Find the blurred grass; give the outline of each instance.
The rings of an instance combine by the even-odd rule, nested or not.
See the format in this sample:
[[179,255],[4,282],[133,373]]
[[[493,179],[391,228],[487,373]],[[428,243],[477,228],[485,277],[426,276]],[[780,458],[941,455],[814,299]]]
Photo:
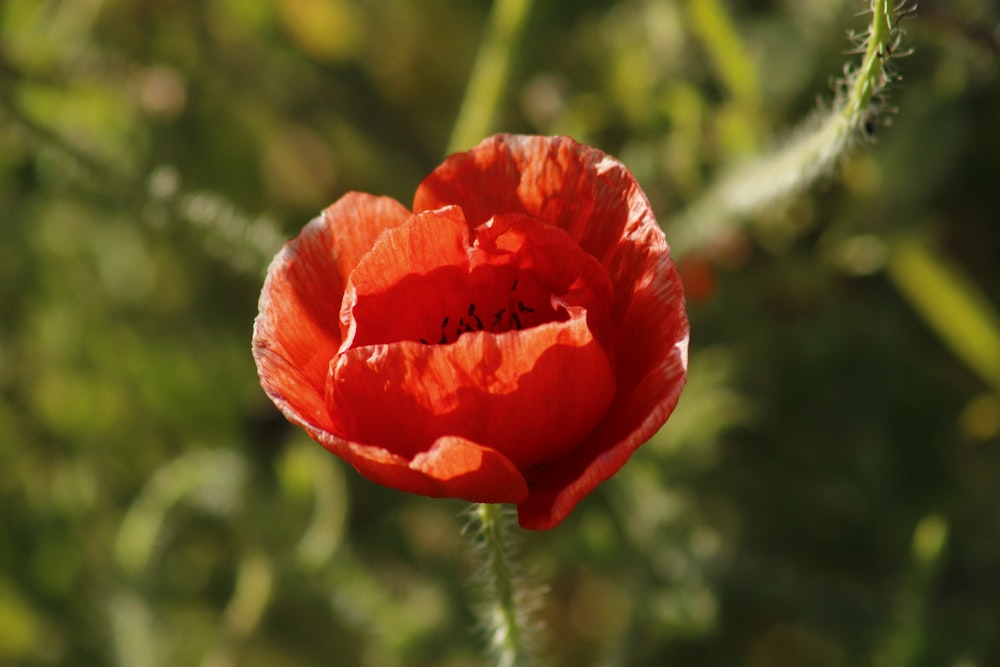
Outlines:
[[[262,276],[270,255],[321,208],[351,188],[391,195],[405,202],[448,145],[490,17],[491,3],[442,0],[374,4],[357,0],[209,0],[199,3],[122,0],[8,0],[0,5],[0,665],[472,666],[484,664],[465,583],[474,568],[460,535],[462,503],[410,497],[373,486],[284,423],[259,388],[247,347]],[[544,612],[552,665],[933,665],[987,667],[1000,664],[1000,579],[1000,405],[995,354],[1000,283],[996,182],[1000,167],[997,7],[985,0],[927,3],[904,26],[915,55],[895,62],[904,78],[884,103],[899,110],[818,185],[686,249],[703,270],[684,274],[693,284],[691,381],[669,425],[554,532],[522,535],[522,557],[552,589]],[[667,230],[735,159],[777,144],[814,109],[850,57],[845,31],[865,29],[864,3],[851,0],[735,2],[560,0],[531,4],[516,48],[500,50],[510,76],[489,130],[571,133],[620,157],[637,174]]]

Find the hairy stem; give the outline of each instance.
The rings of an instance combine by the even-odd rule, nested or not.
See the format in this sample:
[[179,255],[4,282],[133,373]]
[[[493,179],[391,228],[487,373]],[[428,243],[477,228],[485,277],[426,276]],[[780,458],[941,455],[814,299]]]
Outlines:
[[880,114],[884,111],[883,92],[896,77],[889,61],[900,54],[898,48],[901,35],[898,25],[899,18],[912,12],[914,8],[889,0],[871,0],[871,23],[866,33],[859,41],[859,51],[864,53],[860,68],[846,68],[844,77],[839,83],[833,108],[808,120],[794,133],[789,141],[772,152],[737,165],[725,172],[711,188],[676,219],[671,231],[671,244],[674,255],[679,256],[710,244],[728,229],[740,225],[746,218],[809,186],[818,178],[830,172],[835,163],[852,145],[872,132]]
[[466,150],[477,143],[492,131],[497,110],[506,87],[511,60],[530,9],[531,0],[495,0],[480,50],[477,55],[447,149],[448,153]]
[[529,591],[525,589],[514,568],[506,538],[511,519],[500,505],[481,503],[474,507],[474,519],[478,524],[477,539],[485,560],[485,568],[482,577],[488,602],[482,611],[482,619],[489,632],[492,646],[497,653],[497,667],[529,667],[531,663],[526,635],[526,617],[531,612],[528,596]]

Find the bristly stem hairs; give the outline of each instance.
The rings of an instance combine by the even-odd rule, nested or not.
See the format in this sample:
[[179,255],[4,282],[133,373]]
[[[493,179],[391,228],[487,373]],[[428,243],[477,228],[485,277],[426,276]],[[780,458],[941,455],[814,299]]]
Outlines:
[[891,61],[910,52],[900,48],[903,34],[899,22],[916,11],[916,5],[908,0],[872,0],[869,9],[871,20],[864,34],[850,36],[856,47],[851,53],[864,54],[860,66],[846,65],[842,76],[835,85],[835,97],[831,109],[816,113],[791,135],[790,139],[773,151],[738,164],[722,174],[716,183],[675,220],[671,228],[671,253],[678,257],[709,244],[727,229],[741,225],[746,218],[808,187],[820,177],[829,173],[840,158],[859,142],[870,139],[877,125],[886,123],[886,114],[894,111],[887,105],[886,93],[889,86],[900,78]]
[[537,645],[535,637],[538,628],[537,615],[544,592],[542,588],[529,582],[513,561],[509,540],[511,529],[515,521],[515,514],[510,507],[496,504],[480,503],[470,507],[467,531],[472,537],[481,565],[476,575],[476,581],[484,599],[477,610],[480,624],[487,635],[499,667],[534,667]]

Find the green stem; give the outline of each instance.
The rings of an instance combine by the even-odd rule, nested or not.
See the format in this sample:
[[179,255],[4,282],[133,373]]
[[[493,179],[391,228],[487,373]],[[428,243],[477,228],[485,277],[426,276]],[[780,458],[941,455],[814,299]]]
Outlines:
[[899,55],[897,48],[900,37],[897,19],[913,10],[887,0],[871,0],[872,19],[864,41],[864,54],[860,68],[848,72],[841,84],[832,110],[808,121],[783,145],[772,152],[740,164],[725,172],[714,185],[674,221],[670,236],[673,255],[677,256],[709,245],[730,229],[742,225],[746,218],[804,189],[831,170],[837,161],[858,140],[871,131],[878,116],[883,110],[880,103],[881,94],[894,79],[889,59]]
[[446,152],[452,153],[470,148],[492,131],[497,109],[506,87],[512,56],[516,48],[531,5],[531,0],[495,0],[480,50],[477,55],[462,104]]
[[865,52],[861,68],[854,78],[847,104],[842,107],[842,115],[852,128],[856,128],[864,122],[865,109],[872,101],[877,93],[885,87],[892,77],[885,67],[898,38],[898,31],[894,24],[894,8],[892,4],[895,0],[872,0],[872,21],[870,25]]
[[524,606],[526,592],[522,590],[512,564],[510,549],[506,542],[507,524],[510,520],[500,505],[481,503],[475,507],[475,515],[481,525],[479,538],[486,560],[485,587],[489,596],[489,603],[484,612],[484,620],[491,634],[491,642],[498,658],[497,667],[528,667],[530,663],[525,640],[525,616],[528,611]]

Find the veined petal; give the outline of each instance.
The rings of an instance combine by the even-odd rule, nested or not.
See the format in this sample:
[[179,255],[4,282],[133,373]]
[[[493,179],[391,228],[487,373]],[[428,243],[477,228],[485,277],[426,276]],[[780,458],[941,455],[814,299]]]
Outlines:
[[501,134],[488,138],[470,151],[451,155],[419,185],[414,200],[414,211],[432,209],[448,204],[461,206],[473,227],[500,213],[524,213],[565,230],[585,251],[604,262],[623,235],[629,221],[646,213],[634,207],[643,204],[629,197],[639,186],[629,171],[617,160],[594,148],[580,144],[568,137],[550,137]]
[[613,402],[598,425],[582,443],[562,458],[527,473],[531,496],[518,506],[520,524],[526,528],[542,530],[551,528],[563,520],[581,499],[620,469],[636,449],[654,435],[672,413],[686,380],[689,327],[684,309],[683,294],[676,268],[664,258],[660,268],[664,273],[658,280],[635,292],[624,320],[624,326],[630,334],[626,343],[617,348],[617,391]]
[[613,334],[610,318],[612,287],[604,267],[581,249],[563,231],[521,214],[498,215],[471,231],[461,210],[455,206],[416,214],[403,225],[383,235],[350,275],[340,317],[346,334],[341,349],[408,340],[435,344],[451,342],[464,333],[483,330],[498,334],[511,328],[522,329],[555,320],[566,320],[569,307],[585,308],[590,328],[613,357]]
[[576,503],[622,466],[634,450],[656,432],[672,411],[685,380],[688,330],[681,284],[669,255],[669,248],[646,197],[629,171],[616,159],[566,137],[544,137],[496,135],[467,152],[451,156],[420,185],[414,201],[414,210],[437,206],[442,201],[462,206],[471,224],[501,212],[525,213],[566,231],[577,244],[605,267],[614,289],[610,318],[615,332],[616,395],[604,418],[579,446],[555,461],[527,472],[531,496],[518,507],[523,527],[547,529],[562,521]]
[[517,503],[525,499],[528,492],[525,479],[511,461],[495,450],[456,436],[447,436],[437,439],[428,450],[409,459],[384,448],[352,442],[328,432],[307,429],[311,437],[331,452],[348,462],[360,473],[372,481],[404,492],[433,497],[460,498],[470,502]]
[[259,314],[255,320],[252,347],[262,386],[284,413],[298,423],[323,427],[326,421],[323,395],[329,363],[340,345],[339,313],[342,295],[349,273],[383,230],[397,226],[409,217],[409,212],[395,200],[350,192],[306,226],[298,237],[286,244],[270,265],[259,303]]
[[350,275],[340,312],[340,320],[346,333],[341,350],[376,343],[418,339],[425,335],[429,341],[437,342],[436,334],[444,313],[459,311],[468,306],[467,295],[460,289],[468,274],[471,233],[460,208],[445,207],[439,210],[426,211],[412,217],[392,233],[383,235]]
[[544,529],[557,525],[581,499],[612,474],[669,418],[685,380],[688,328],[680,282],[665,239],[642,190],[625,167],[615,159],[567,138],[497,135],[468,152],[450,157],[418,187],[412,216],[395,201],[352,193],[334,205],[283,250],[270,267],[254,329],[254,354],[263,387],[288,419],[372,480],[407,492],[488,502],[517,502],[522,527]]
[[450,204],[461,206],[470,225],[474,226],[497,214],[523,213],[564,230],[580,248],[598,260],[607,271],[616,292],[611,312],[615,327],[619,329],[635,288],[660,266],[660,255],[669,255],[669,248],[647,198],[628,169],[615,158],[567,137],[530,136],[501,134],[490,137],[469,151],[450,156],[419,185],[414,201],[414,212]]
[[552,322],[521,331],[511,331],[498,335],[485,332],[468,333],[450,345],[425,345],[408,341],[355,348],[341,353],[331,367],[326,399],[335,431],[345,438],[384,447],[408,459],[423,455],[440,437],[455,436],[495,449],[522,471],[566,454],[585,438],[599,420],[614,396],[614,371],[603,347],[590,332],[583,309],[573,308],[566,322]]

